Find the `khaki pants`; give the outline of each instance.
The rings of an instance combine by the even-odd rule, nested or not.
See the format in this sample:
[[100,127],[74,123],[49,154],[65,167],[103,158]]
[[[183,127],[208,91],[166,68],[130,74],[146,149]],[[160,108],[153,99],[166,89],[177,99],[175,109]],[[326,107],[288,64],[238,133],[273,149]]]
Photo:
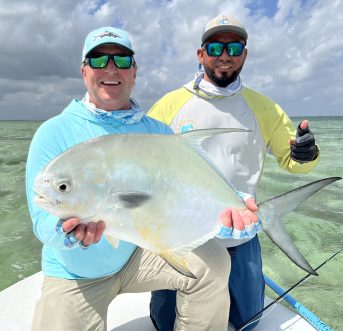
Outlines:
[[228,278],[230,270],[230,258],[226,250],[215,238],[197,248],[186,256],[187,264],[197,279],[193,279],[182,275],[169,266],[161,257],[153,253],[138,248],[126,266],[118,273],[113,276],[90,280],[71,280],[49,277],[45,277],[42,288],[42,295],[37,305],[32,327],[32,331],[106,331],[107,309],[111,301],[120,293],[128,293],[147,292],[160,289],[170,289],[177,290],[177,297],[176,318],[174,330],[193,331],[227,331],[229,307],[230,303],[228,288]]

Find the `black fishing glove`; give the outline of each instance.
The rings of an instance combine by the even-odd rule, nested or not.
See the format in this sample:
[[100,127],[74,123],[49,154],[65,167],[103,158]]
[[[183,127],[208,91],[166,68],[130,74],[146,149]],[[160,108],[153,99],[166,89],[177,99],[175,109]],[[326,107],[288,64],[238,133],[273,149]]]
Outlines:
[[308,162],[314,160],[318,155],[319,149],[315,143],[315,139],[313,134],[308,126],[306,129],[301,129],[299,124],[296,135],[296,142],[293,144],[291,144],[291,158],[296,161],[301,162],[299,163]]

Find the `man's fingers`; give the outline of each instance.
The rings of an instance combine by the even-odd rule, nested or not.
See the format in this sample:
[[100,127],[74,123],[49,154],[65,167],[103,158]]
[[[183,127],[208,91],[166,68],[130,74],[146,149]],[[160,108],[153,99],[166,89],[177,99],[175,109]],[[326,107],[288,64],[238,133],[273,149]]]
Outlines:
[[105,223],[102,221],[98,221],[97,223],[91,222],[86,225],[84,236],[82,240],[81,239],[83,246],[88,246],[94,243],[97,243],[101,238],[103,234],[105,227]]
[[[258,223],[258,216],[250,209],[240,210],[233,208],[226,208],[222,213],[220,217],[223,225],[228,228],[233,228],[241,231],[245,230],[245,228]],[[258,209],[254,198],[250,198],[246,201],[247,203],[247,208],[249,204],[252,209]]]
[[299,146],[315,145],[315,139],[311,131],[307,133],[303,134],[302,135],[297,137],[296,140],[296,144],[294,144],[298,147]]
[[252,224],[256,224],[258,221],[258,216],[256,214],[249,210],[245,210],[240,212],[240,215],[243,221],[245,227],[250,225]]
[[97,221],[96,232],[94,237],[94,241],[95,243],[99,241],[101,238],[105,229],[105,222],[101,221],[99,221],[98,223]]
[[239,213],[243,222],[244,226],[245,227],[249,226],[258,222],[258,216],[251,211],[249,210],[243,210],[245,211],[240,211]]
[[248,198],[245,202],[246,206],[250,211],[254,212],[258,211],[258,205],[257,207],[255,198]]
[[296,139],[294,138],[290,139],[289,140],[289,144],[292,145],[296,144]]
[[306,130],[309,126],[309,121],[307,120],[303,120],[299,125],[300,129],[302,130]]
[[91,222],[86,225],[84,237],[81,241],[84,246],[88,246],[95,242],[94,241],[94,240],[96,232],[96,223],[92,222]]
[[227,208],[221,213],[220,218],[223,225],[228,228],[232,228],[233,227],[232,216],[232,210],[231,208]]
[[238,230],[243,231],[245,228],[243,217],[241,215],[241,211],[234,209],[232,209],[232,216],[233,228],[234,228]]
[[307,120],[303,120],[303,121],[299,123],[297,130],[296,137],[298,141],[298,138],[310,132],[309,125],[309,121]]
[[79,224],[73,231],[75,237],[80,241],[82,241],[83,240],[85,236],[86,226],[85,224]]
[[79,218],[71,218],[64,221],[62,225],[63,231],[68,234],[72,232],[74,237],[81,242],[82,242],[83,246],[88,246],[99,241],[103,234],[105,227],[105,223],[102,221],[95,222],[91,222],[87,224],[81,224]]
[[245,227],[250,226],[252,223],[251,219],[249,217],[244,211],[240,211],[239,214],[243,222],[244,226]]
[[[298,144],[302,140],[298,140],[303,136],[309,133],[309,121],[307,120],[302,120],[304,121],[300,122],[297,129],[296,138],[290,138],[289,140],[289,144],[292,145]],[[305,139],[308,139],[306,136]]]
[[69,233],[73,231],[75,227],[76,227],[80,224],[80,220],[77,218],[72,218],[65,220],[62,225],[63,230],[64,232]]

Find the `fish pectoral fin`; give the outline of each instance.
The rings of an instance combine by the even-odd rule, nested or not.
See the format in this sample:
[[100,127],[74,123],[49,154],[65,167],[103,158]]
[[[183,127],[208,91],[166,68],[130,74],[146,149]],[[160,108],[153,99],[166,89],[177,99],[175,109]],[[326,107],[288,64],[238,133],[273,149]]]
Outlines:
[[185,260],[184,256],[181,256],[177,255],[171,251],[165,251],[158,254],[173,268],[173,269],[187,277],[191,278],[196,279],[196,277],[190,270]]
[[117,249],[119,245],[119,240],[113,237],[106,235],[108,236],[105,236],[107,241],[111,244],[114,249]]
[[121,191],[117,192],[109,193],[109,198],[110,202],[112,199],[112,204],[120,208],[126,208],[130,209],[137,208],[141,206],[151,199],[151,195],[148,194],[144,192],[134,191]]

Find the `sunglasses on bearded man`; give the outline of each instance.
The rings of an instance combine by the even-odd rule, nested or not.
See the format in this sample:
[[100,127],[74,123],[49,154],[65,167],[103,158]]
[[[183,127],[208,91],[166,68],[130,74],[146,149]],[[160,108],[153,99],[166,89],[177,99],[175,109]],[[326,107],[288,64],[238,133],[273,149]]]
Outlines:
[[208,55],[212,57],[218,57],[222,55],[224,51],[224,49],[226,49],[229,56],[236,57],[242,55],[245,46],[243,43],[239,42],[230,42],[226,43],[218,42],[209,42],[211,43],[206,43],[201,47],[206,50]]

